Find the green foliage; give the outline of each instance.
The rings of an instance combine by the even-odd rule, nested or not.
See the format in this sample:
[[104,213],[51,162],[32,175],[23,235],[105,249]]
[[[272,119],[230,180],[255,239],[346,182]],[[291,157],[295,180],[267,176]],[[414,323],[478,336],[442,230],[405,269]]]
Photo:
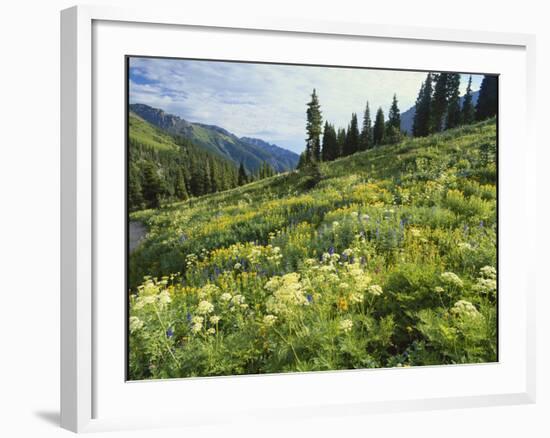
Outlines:
[[359,133],[357,116],[354,112],[352,115],[350,124],[347,131],[343,151],[343,155],[345,156],[353,154],[359,150],[359,138],[360,134]]
[[306,157],[307,161],[320,161],[321,157],[321,148],[320,137],[322,130],[322,118],[319,101],[315,89],[314,89],[311,96],[311,100],[307,105],[308,107],[307,112],[307,122],[306,129],[308,137],[306,141],[307,145],[306,152]]
[[362,130],[361,132],[359,148],[361,151],[365,151],[373,146],[373,137],[372,124],[369,105],[369,102],[367,102],[363,118]]
[[434,75],[434,82],[435,82],[431,108],[431,122],[430,133],[434,133],[441,132],[444,128],[444,118],[446,113],[448,102],[448,85],[450,74],[448,73],[440,73]]
[[425,81],[421,86],[415,105],[415,114],[413,122],[413,135],[416,137],[421,137],[429,135],[431,131],[432,111],[433,113],[432,104],[432,99],[433,87],[432,83],[433,79],[431,73],[428,73]]
[[460,74],[456,73],[451,73],[448,75],[447,88],[447,97],[448,101],[447,105],[446,116],[445,129],[451,129],[456,127],[461,124],[461,118],[460,95],[459,86],[460,88]]
[[382,108],[379,108],[377,111],[374,125],[373,130],[373,141],[374,145],[380,145],[384,143],[385,138],[385,127],[384,114]]
[[476,120],[484,120],[488,118],[496,116],[498,112],[498,76],[485,75],[481,84],[476,110]]
[[394,128],[395,131],[400,132],[401,130],[401,126],[400,111],[398,105],[397,96],[394,94],[391,106],[389,112],[387,126],[389,128]]
[[185,200],[191,196],[201,196],[205,194],[232,188],[237,185],[237,170],[232,163],[209,153],[203,150],[184,138],[172,136],[154,127],[130,112],[129,121],[129,140],[128,199],[129,209],[133,211],[145,208],[157,208],[163,203]]
[[472,80],[472,76],[470,75],[461,111],[461,120],[463,124],[472,124],[475,120],[475,108],[473,104],[472,92],[471,88]]
[[272,176],[232,189],[149,210],[132,213],[130,219],[144,224],[148,231],[139,247],[130,254],[130,379],[135,379],[450,364],[491,362],[497,360],[496,313],[496,125],[493,119],[423,138],[406,138],[400,143],[382,146],[326,163],[304,164],[302,170]]
[[247,184],[249,179],[243,164],[241,161],[238,172],[238,185],[242,185]]
[[337,136],[335,128],[330,124],[326,121],[323,133],[322,150],[322,161],[332,161],[339,157],[339,152]]

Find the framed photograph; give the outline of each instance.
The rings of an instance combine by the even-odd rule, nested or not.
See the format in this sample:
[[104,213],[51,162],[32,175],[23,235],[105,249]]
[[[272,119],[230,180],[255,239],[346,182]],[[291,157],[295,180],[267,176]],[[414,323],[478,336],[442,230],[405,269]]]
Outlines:
[[75,6],[62,12],[62,159],[61,425],[74,432],[229,422],[249,418],[283,418],[527,403],[534,402],[534,284],[529,259],[534,243],[534,142],[532,137],[534,37],[527,35],[272,19],[232,22],[180,13]]

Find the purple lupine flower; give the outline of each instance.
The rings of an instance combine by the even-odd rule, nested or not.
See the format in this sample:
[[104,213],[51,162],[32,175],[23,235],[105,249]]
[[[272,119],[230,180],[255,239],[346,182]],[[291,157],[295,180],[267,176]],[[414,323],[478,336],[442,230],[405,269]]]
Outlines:
[[192,319],[192,316],[189,311],[188,311],[186,315],[186,319],[188,323],[190,323]]
[[332,255],[334,254],[335,250],[333,246],[331,246],[328,251],[329,254]]
[[169,338],[171,338],[174,334],[172,327],[169,327],[167,331],[166,332],[166,336]]
[[484,222],[482,219],[479,224],[479,227],[482,228],[484,227]]
[[311,294],[307,294],[306,297],[308,302],[311,303],[313,300],[313,298]]

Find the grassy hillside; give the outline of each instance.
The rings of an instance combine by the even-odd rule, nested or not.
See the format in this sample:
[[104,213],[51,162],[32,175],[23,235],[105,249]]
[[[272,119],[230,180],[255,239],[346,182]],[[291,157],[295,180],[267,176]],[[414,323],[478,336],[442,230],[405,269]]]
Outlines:
[[149,232],[130,260],[131,311],[130,372],[132,379],[169,377],[481,362],[496,361],[496,131],[494,120],[421,139],[408,139],[399,144],[379,148],[320,165],[320,172],[291,172],[238,188],[197,198],[162,209],[132,213],[131,220],[144,222]]
[[130,111],[128,120],[129,124],[129,139],[130,143],[135,143],[143,145],[157,151],[171,151],[175,152],[179,150],[179,146],[175,143],[173,138],[159,129],[146,122],[137,115],[131,112]]

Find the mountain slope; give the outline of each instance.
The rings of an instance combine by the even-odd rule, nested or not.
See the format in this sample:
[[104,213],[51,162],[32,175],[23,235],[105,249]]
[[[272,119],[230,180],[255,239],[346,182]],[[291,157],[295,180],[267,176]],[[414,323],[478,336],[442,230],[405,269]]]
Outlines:
[[[457,189],[489,199],[494,199],[494,194],[485,193],[481,186],[488,185],[495,187],[495,162],[486,164],[480,160],[479,144],[496,144],[496,126],[493,120],[467,126],[422,138],[408,138],[399,144],[377,148],[320,165],[323,180],[311,190],[309,176],[301,171],[271,177],[223,192],[200,197],[187,203],[177,204],[162,211],[152,210],[136,214],[133,219],[154,227],[157,222],[167,229],[156,229],[158,240],[145,242],[144,251],[164,252],[161,248],[167,242],[172,242],[178,230],[190,228],[189,234],[202,237],[185,241],[184,253],[200,252],[202,248],[211,249],[213,244],[230,245],[239,241],[258,240],[265,241],[269,233],[288,227],[291,231],[298,223],[314,221],[316,227],[323,223],[332,223],[329,212],[364,204],[375,210],[393,208],[396,201],[406,215],[411,214],[407,207],[412,201],[418,208],[419,220],[450,225],[458,220],[452,213],[435,214],[433,196],[445,196],[446,191],[427,193],[443,181],[453,181],[446,176],[449,166],[458,166],[452,171],[459,175],[460,182]],[[478,205],[470,209],[486,216],[483,223],[495,220]],[[427,187],[425,182],[434,179],[438,184]],[[138,278],[151,273],[146,270],[139,273]],[[169,271],[153,272],[154,275],[165,275]],[[176,261],[173,270],[178,270],[180,261]],[[190,217],[194,218],[193,223],[187,223]],[[251,226],[251,222],[258,222],[258,226]],[[271,212],[265,216],[266,208]],[[245,208],[243,199],[247,200]],[[480,224],[473,221],[471,225]]]
[[144,120],[133,112],[130,112],[128,120],[129,126],[129,137],[130,145],[137,144],[141,144],[154,150],[159,151],[169,151],[176,152],[179,148],[172,137]]
[[241,161],[249,172],[257,170],[263,162],[268,162],[276,171],[281,172],[291,170],[296,166],[299,156],[294,153],[275,146],[270,148],[264,146],[264,142],[260,140],[262,144],[246,141],[219,126],[189,122],[177,116],[167,113],[162,110],[142,104],[131,104],[129,110],[153,125],[173,135],[177,135],[188,139],[205,150],[230,160],[238,165]]
[[[401,129],[409,134],[412,134],[413,125],[415,113],[415,106],[413,106],[401,114]],[[472,101],[474,106],[476,105],[479,95],[479,91],[472,92]],[[460,105],[462,106],[464,98],[464,95],[460,99]]]
[[176,137],[153,125],[131,111],[128,120],[129,127],[128,136],[128,153],[129,163],[128,186],[128,206],[131,211],[156,206],[162,201],[169,202],[186,199],[190,196],[199,196],[216,191],[226,190],[234,187],[238,184],[237,169],[235,163],[219,155],[208,151],[183,137]]
[[274,157],[267,161],[275,170],[278,163],[288,169],[294,169],[298,163],[299,157],[297,154],[274,144],[269,143],[257,138],[245,137],[241,137],[240,140],[247,143],[264,150]]
[[399,144],[383,146],[320,165],[318,173],[308,168],[271,177],[233,189],[196,198],[159,209],[136,212],[129,217],[145,225],[149,231],[129,258],[129,288],[133,291],[130,302],[129,379],[208,376],[493,362],[497,360],[496,124],[494,119],[422,138],[406,138]]

